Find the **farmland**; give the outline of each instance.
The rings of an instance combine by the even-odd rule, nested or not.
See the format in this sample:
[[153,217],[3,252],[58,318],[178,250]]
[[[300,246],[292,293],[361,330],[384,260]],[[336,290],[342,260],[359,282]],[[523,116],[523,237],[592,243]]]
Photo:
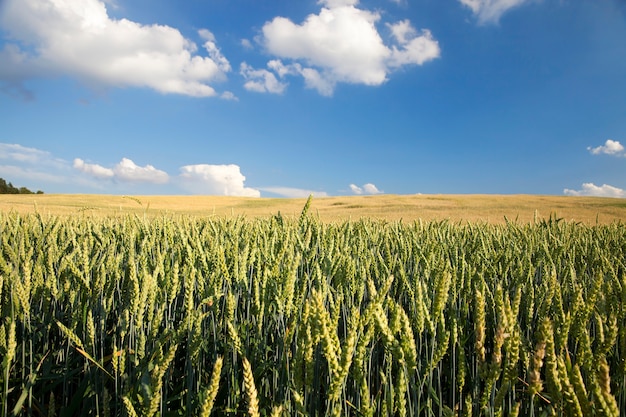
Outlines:
[[[310,212],[324,222],[355,220],[364,217],[393,221],[440,220],[504,223],[508,220],[528,223],[540,218],[558,217],[568,221],[604,224],[626,219],[626,203],[624,199],[584,197],[519,195],[381,195],[375,196],[332,197],[314,198]],[[239,216],[268,218],[280,212],[283,216],[293,218],[298,216],[307,199],[284,199],[204,196],[130,196],[108,195],[46,195],[0,195],[0,211],[9,212],[50,214],[55,215],[121,216],[137,214],[141,216],[184,215],[210,217],[235,217]]]
[[540,197],[389,196],[369,198],[293,200],[208,199],[168,201],[155,197],[30,196],[0,211],[0,307],[2,311],[0,326],[0,415],[105,415],[394,416],[505,415],[616,416],[626,409],[626,230],[622,200]]

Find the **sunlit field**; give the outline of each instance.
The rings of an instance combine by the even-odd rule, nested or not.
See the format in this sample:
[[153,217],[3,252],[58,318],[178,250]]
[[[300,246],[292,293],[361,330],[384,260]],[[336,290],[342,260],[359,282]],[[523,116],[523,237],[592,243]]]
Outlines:
[[[379,196],[362,196],[313,198],[310,213],[323,221],[337,221],[354,220],[365,217],[394,221],[441,220],[501,223],[508,221],[531,222],[537,219],[555,217],[569,221],[604,224],[620,220],[626,220],[626,200],[610,198],[554,196],[516,195],[383,195]],[[286,199],[198,196],[144,196],[90,195],[45,195],[0,195],[0,211],[15,211],[20,213],[37,212],[44,214],[63,215],[118,216],[128,214],[136,214],[149,217],[176,214],[181,214],[206,217],[210,216],[227,217],[239,216],[267,218],[280,212],[285,217],[297,217],[307,199]]]
[[624,200],[521,196],[386,196],[299,200],[187,197],[53,196],[3,196],[0,214],[0,416],[386,416],[619,416],[626,408],[626,232]]

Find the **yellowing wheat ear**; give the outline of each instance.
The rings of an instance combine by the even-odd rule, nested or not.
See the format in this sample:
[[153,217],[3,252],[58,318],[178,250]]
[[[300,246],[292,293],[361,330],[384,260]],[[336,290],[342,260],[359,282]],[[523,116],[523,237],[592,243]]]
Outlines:
[[223,357],[219,356],[216,360],[212,372],[210,382],[208,387],[205,391],[205,398],[201,408],[200,415],[202,417],[206,417],[210,416],[219,389],[219,385],[220,379],[223,363]]
[[244,388],[247,397],[248,413],[250,417],[260,417],[259,409],[258,398],[257,390],[255,385],[254,378],[251,366],[248,360],[244,357],[242,360],[243,364]]
[[126,396],[125,395],[122,399],[125,408],[129,416],[130,417],[138,417],[138,415],[130,399]]

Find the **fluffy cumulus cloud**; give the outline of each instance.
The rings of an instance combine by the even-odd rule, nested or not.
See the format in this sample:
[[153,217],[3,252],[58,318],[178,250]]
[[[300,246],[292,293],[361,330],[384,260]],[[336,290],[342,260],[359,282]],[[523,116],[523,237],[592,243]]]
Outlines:
[[101,165],[87,163],[81,159],[77,158],[74,161],[73,166],[76,170],[89,175],[98,179],[112,179],[124,182],[138,182],[158,184],[166,184],[169,180],[169,176],[166,172],[157,169],[151,165],[147,165],[144,167],[138,166],[131,160],[127,158],[122,158],[122,160],[111,169],[100,166]]
[[[310,14],[300,25],[284,17],[277,17],[265,24],[258,39],[268,52],[278,58],[270,61],[267,69],[259,70],[276,74],[278,82],[288,75],[302,76],[308,88],[316,89],[320,94],[328,96],[332,94],[337,83],[349,83],[376,86],[385,82],[392,71],[406,65],[421,65],[440,56],[439,44],[428,30],[417,31],[408,20],[388,24],[385,26],[390,35],[387,45],[377,27],[382,13],[358,8],[358,0],[321,0],[322,8],[318,14]],[[257,74],[258,83],[268,78],[266,72]],[[273,92],[268,88],[264,88],[265,92]],[[261,91],[261,87],[254,90]]]
[[83,173],[87,174],[100,179],[111,178],[115,176],[115,172],[111,169],[100,166],[101,165],[87,163],[80,158],[76,158],[73,163],[73,167],[79,171]]
[[222,79],[230,69],[230,63],[221,53],[211,32],[203,28],[197,33],[203,44],[204,56],[200,55],[196,44],[183,36],[177,29],[162,25],[144,25],[125,19],[114,19],[109,16],[104,2],[97,0],[65,0],[61,1],[23,0],[5,0],[2,5],[0,25],[9,36],[10,41],[0,51],[0,80],[5,90],[11,88],[20,92],[23,80],[36,77],[68,75],[97,86],[134,87],[145,87],[164,93],[173,93],[200,97],[217,95],[211,84]]
[[[278,186],[262,188],[252,188],[245,185],[246,177],[242,174],[240,166],[233,164],[221,165],[201,164],[180,166],[178,175],[172,175],[149,164],[141,167],[129,158],[123,158],[116,164],[108,167],[79,158],[69,161],[58,158],[46,151],[17,144],[0,143],[0,177],[17,185],[57,193],[91,192],[95,191],[108,193],[151,192],[158,194],[167,194],[178,193],[182,190],[195,194],[253,197],[261,197],[261,191],[284,197],[307,197],[311,195],[318,197],[327,197],[327,192],[304,189]],[[377,189],[372,185],[364,185],[362,189],[372,191]]]
[[[307,197],[311,195],[318,197],[327,197],[327,192],[305,189],[279,186],[260,188],[252,188],[245,185],[246,178],[238,165],[232,164],[219,165],[205,164],[186,165],[179,168],[179,174],[174,176],[149,164],[141,167],[129,158],[123,158],[116,164],[108,167],[76,157],[72,162],[58,158],[46,151],[17,144],[0,143],[0,177],[12,182],[17,186],[25,186],[32,189],[41,189],[47,192],[66,193],[99,191],[114,194],[149,190],[158,194],[178,193],[177,189],[196,194],[251,197],[261,197],[261,191],[284,197],[295,198]],[[378,192],[373,184],[367,184],[362,187],[366,193]]]
[[587,148],[589,152],[595,155],[602,154],[617,156],[626,156],[625,150],[623,145],[618,141],[616,141],[609,139],[604,143],[606,144],[596,147],[589,147]]
[[234,164],[221,165],[197,164],[184,166],[180,168],[179,182],[183,188],[195,194],[201,194],[252,197],[260,197],[260,192],[254,188],[245,187],[244,183],[246,178],[241,172],[240,167]]
[[350,184],[349,186],[351,190],[354,194],[360,195],[367,194],[373,195],[374,194],[379,194],[383,193],[373,184],[371,183],[367,183],[361,186],[358,186],[354,184]]
[[585,183],[582,185],[582,189],[578,190],[564,189],[564,194],[572,196],[586,196],[605,197],[626,198],[626,191],[624,190],[610,185],[604,184],[602,186],[598,186],[592,183]]
[[133,161],[127,158],[123,158],[114,168],[115,177],[121,179],[119,180],[134,182],[148,182],[158,184],[168,183],[169,175],[165,172],[157,169],[151,165],[147,165],[144,167],[137,166]]
[[474,14],[477,18],[479,22],[483,24],[488,23],[497,23],[502,15],[511,9],[533,1],[534,0],[458,0],[464,5],[471,9]]

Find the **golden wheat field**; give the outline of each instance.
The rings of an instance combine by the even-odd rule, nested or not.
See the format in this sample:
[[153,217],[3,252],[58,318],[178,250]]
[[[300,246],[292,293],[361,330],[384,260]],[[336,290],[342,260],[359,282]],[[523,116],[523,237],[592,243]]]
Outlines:
[[[525,223],[552,216],[569,221],[605,224],[626,219],[626,200],[610,198],[526,195],[383,195],[375,196],[327,197],[313,199],[311,213],[318,216],[323,221],[342,221],[367,217],[392,221],[439,220],[503,223],[507,220]],[[266,217],[280,213],[284,216],[297,216],[305,203],[306,199],[255,198],[202,196],[130,196],[108,195],[0,195],[0,211],[15,211],[20,213],[37,212],[43,214],[64,215],[80,213],[101,216],[132,214],[155,216],[166,214],[181,214],[197,216],[231,216]]]

